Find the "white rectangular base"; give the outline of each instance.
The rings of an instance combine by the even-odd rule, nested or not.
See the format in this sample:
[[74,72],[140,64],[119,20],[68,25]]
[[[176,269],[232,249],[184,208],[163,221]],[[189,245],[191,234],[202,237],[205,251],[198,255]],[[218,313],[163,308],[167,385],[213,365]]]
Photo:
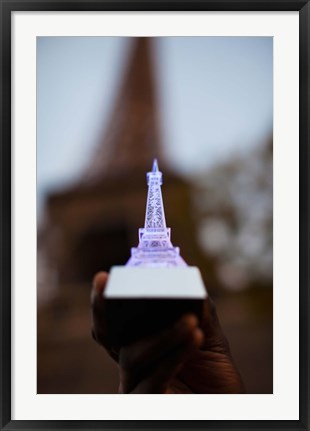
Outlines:
[[195,267],[157,268],[147,268],[139,267],[139,268],[123,266],[114,266],[111,270],[104,296],[107,298],[173,298],[188,299],[203,299],[207,297],[207,292],[202,279],[199,269]]

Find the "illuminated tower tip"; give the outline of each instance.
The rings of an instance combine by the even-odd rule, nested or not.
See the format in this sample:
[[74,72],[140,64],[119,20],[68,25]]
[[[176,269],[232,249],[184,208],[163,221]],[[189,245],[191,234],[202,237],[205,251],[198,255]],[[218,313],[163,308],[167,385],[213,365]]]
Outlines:
[[159,172],[158,163],[156,157],[153,161],[152,172]]

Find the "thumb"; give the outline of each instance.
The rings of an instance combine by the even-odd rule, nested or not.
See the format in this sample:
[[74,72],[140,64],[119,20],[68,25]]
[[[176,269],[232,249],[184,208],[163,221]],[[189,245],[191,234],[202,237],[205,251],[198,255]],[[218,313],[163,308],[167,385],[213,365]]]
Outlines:
[[105,327],[104,320],[104,315],[105,301],[103,296],[103,292],[105,288],[108,278],[108,274],[105,272],[100,272],[95,275],[93,282],[93,286],[91,292],[91,299],[92,321],[92,335],[95,340],[96,341],[101,344],[104,338],[104,331]]

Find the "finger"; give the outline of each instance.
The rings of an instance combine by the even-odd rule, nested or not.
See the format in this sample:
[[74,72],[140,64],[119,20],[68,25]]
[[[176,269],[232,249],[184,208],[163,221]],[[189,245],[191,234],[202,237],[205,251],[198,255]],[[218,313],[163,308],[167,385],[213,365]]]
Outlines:
[[93,307],[99,307],[100,309],[100,305],[102,305],[104,301],[103,296],[103,292],[105,288],[108,278],[108,273],[104,272],[100,272],[95,275],[95,276],[93,280],[93,286],[91,292],[91,303]]
[[193,334],[197,329],[198,321],[195,315],[187,315],[182,318],[172,327],[160,333],[142,340],[129,346],[123,347],[120,352],[121,377],[123,382],[123,387],[127,389],[126,392],[130,392],[133,387],[148,374],[150,374],[160,361],[165,357],[174,352],[192,340]]
[[223,353],[230,354],[229,344],[223,332],[217,313],[215,305],[211,298],[209,296],[204,302],[202,318],[201,324],[201,328],[204,334],[204,341],[202,347],[203,350],[211,350],[218,351]]
[[104,309],[105,303],[104,299],[103,294],[108,278],[108,274],[104,272],[98,272],[94,278],[93,282],[93,286],[91,292],[91,297],[92,319],[92,333],[93,337],[97,342],[102,343],[104,336],[104,326],[105,328],[104,319]]
[[203,340],[203,333],[198,327],[191,333],[191,337],[187,341],[187,342],[179,346],[166,357],[158,363],[156,367],[152,373],[134,388],[133,393],[166,393],[171,381],[180,371],[191,355],[201,344]]
[[103,294],[105,288],[108,280],[108,273],[104,272],[100,272],[95,275],[93,282],[93,287],[91,293],[92,322],[92,331],[91,331],[93,339],[99,344],[104,347],[110,356],[118,363],[118,353],[106,340],[106,330],[107,332],[105,317],[105,300]]

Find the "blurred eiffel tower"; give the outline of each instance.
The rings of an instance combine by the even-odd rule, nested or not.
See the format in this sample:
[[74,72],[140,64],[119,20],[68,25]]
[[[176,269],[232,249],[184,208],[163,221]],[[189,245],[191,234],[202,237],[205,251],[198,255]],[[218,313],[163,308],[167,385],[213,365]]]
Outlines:
[[136,244],[137,229],[143,221],[146,195],[145,174],[155,157],[158,161],[165,176],[164,189],[167,221],[173,228],[174,243],[180,244],[182,255],[189,264],[205,267],[205,262],[196,243],[196,233],[191,211],[190,194],[190,186],[170,169],[163,156],[157,107],[152,62],[152,39],[142,37],[133,40],[132,49],[124,79],[106,130],[90,163],[80,181],[72,188],[49,196],[47,204],[48,225],[45,231],[44,241],[46,245],[49,263],[56,270],[58,282],[88,282],[98,270],[109,270],[112,265],[124,264],[130,256],[130,247]]
[[108,125],[95,153],[79,182],[70,188],[52,193],[47,199],[45,223],[38,237],[38,258],[43,263],[37,269],[45,268],[53,277],[43,277],[42,283],[49,292],[54,283],[53,298],[38,309],[38,393],[94,393],[115,392],[117,388],[117,369],[95,344],[90,336],[89,305],[89,295],[91,280],[96,272],[102,270],[108,271],[112,265],[125,264],[130,256],[130,248],[138,243],[137,232],[144,220],[146,189],[145,174],[156,157],[165,175],[164,187],[166,220],[173,229],[173,241],[180,246],[182,255],[188,264],[195,265],[208,272],[208,266],[196,243],[196,233],[191,208],[191,189],[189,184],[173,172],[166,163],[162,149],[152,62],[152,38],[134,38],[132,42],[131,51],[121,87]]

